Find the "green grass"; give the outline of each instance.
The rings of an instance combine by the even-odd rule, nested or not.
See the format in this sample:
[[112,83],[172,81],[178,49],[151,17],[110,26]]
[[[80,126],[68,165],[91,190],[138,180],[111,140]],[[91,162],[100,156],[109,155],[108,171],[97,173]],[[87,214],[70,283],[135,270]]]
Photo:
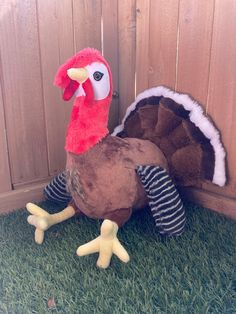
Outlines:
[[[236,223],[207,210],[192,204],[186,204],[188,222],[185,234],[177,239],[171,238],[161,238],[155,228],[150,214],[146,212],[136,213],[128,223],[119,232],[119,237],[131,256],[131,262],[126,265],[120,262],[117,258],[113,257],[111,267],[104,271],[95,267],[97,254],[78,258],[75,253],[77,247],[97,236],[99,231],[99,222],[85,217],[80,219],[73,219],[48,230],[44,244],[40,246],[36,245],[33,240],[34,229],[26,223],[27,214],[25,210],[21,210],[0,218],[0,313],[22,314],[33,313],[80,313],[85,314],[100,313],[104,314],[127,313],[141,313],[145,314],[160,313],[236,313],[236,273],[235,269],[236,257]],[[48,307],[48,299],[55,299],[55,306]],[[45,202],[43,206],[50,211],[52,206]]]

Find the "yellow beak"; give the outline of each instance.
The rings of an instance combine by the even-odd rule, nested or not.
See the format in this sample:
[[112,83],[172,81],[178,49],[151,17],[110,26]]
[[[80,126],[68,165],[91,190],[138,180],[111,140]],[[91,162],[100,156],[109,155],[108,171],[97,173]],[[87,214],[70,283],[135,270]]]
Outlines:
[[71,68],[67,70],[67,74],[71,79],[76,81],[80,83],[80,84],[86,81],[89,76],[88,72],[86,68]]

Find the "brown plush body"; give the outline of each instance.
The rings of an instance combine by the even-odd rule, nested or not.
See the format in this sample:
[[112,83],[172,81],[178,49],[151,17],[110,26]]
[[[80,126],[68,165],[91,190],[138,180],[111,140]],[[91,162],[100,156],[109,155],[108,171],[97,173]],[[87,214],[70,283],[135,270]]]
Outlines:
[[209,140],[203,134],[189,119],[189,112],[183,109],[182,106],[167,98],[153,97],[142,101],[128,117],[125,122],[123,131],[118,136],[108,136],[88,151],[82,154],[67,153],[67,184],[73,200],[72,205],[90,218],[109,219],[121,226],[128,220],[132,212],[132,208],[142,208],[148,204],[145,191],[135,170],[139,165],[156,165],[169,170],[171,177],[176,184],[184,186],[197,185],[203,180],[212,178],[214,167],[214,153]]
[[116,222],[119,226],[125,223],[129,218],[132,212],[132,208],[141,208],[147,205],[147,201],[144,190],[137,175],[135,170],[138,165],[157,165],[167,169],[167,161],[163,154],[157,146],[149,141],[130,138],[123,139],[116,137],[108,136],[94,147],[85,153],[78,155],[68,153],[67,158],[68,180],[68,187],[73,199],[73,205],[86,215],[92,218],[96,218],[109,219]]

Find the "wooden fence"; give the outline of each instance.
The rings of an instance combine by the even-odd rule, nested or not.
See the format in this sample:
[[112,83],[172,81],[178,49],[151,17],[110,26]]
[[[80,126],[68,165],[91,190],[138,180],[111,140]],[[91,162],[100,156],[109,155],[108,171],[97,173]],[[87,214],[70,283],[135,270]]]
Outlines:
[[149,87],[160,85],[166,85],[178,91],[189,93],[204,106],[206,111],[213,119],[220,130],[227,153],[229,182],[225,188],[219,188],[204,182],[201,190],[188,190],[190,197],[207,206],[223,212],[236,218],[236,131],[233,124],[236,119],[236,44],[235,38],[236,22],[236,0],[63,0],[0,0],[0,172],[0,212],[23,206],[26,201],[39,200],[42,196],[42,189],[49,178],[65,167],[64,143],[66,126],[71,108],[71,103],[62,103],[60,91],[52,85],[54,75],[60,64],[77,51],[88,46],[100,49],[110,63],[113,73],[114,89],[120,96],[113,99],[110,122],[110,128],[114,127],[123,116],[128,105],[134,100],[135,94]]

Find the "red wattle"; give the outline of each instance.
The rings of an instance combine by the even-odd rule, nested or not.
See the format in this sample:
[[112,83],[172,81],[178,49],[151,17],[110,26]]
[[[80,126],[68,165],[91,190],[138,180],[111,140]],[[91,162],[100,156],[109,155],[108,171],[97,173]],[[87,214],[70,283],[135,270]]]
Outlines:
[[89,80],[91,79],[87,79],[82,85],[85,92],[86,96],[85,102],[88,104],[92,105],[94,101],[94,93],[91,81]]
[[67,101],[70,100],[79,86],[79,83],[77,81],[71,80],[70,81],[68,85],[65,89],[63,95],[63,100]]

